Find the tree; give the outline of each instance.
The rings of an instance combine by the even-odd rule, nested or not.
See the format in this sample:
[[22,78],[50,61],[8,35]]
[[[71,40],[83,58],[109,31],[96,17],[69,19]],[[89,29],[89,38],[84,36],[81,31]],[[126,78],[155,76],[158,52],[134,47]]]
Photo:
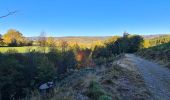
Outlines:
[[129,38],[129,40],[130,44],[129,42],[129,47],[130,47],[128,51],[127,52],[131,53],[136,52],[140,49],[143,48],[144,39],[140,36],[139,35],[135,35]]
[[8,32],[3,35],[3,40],[6,45],[11,46],[23,46],[26,40],[24,36],[22,35],[23,34],[18,31],[13,29],[11,29],[7,31]]
[[150,46],[149,41],[148,39],[145,39],[143,45],[144,48],[148,48]]
[[45,55],[47,41],[46,34],[44,31],[40,34],[38,42],[41,50],[42,50]]
[[0,46],[3,46],[4,44],[1,33],[0,35]]
[[114,37],[109,38],[105,43],[107,51],[111,53],[117,54],[118,52],[118,50],[119,46],[118,48],[119,45],[117,40],[121,37],[118,36],[114,36]]
[[129,36],[125,36],[121,38],[120,38],[116,41],[114,45],[115,45],[116,48],[116,42],[117,44],[117,45],[119,53],[132,53],[136,52],[140,49],[143,48],[143,41],[144,41],[142,37],[138,35],[127,35]]
[[67,41],[61,41],[60,44],[62,52],[64,52],[68,49],[68,45]]
[[93,66],[92,55],[93,57],[91,49],[85,48],[87,49],[84,49],[77,51],[76,55],[75,53],[76,60],[78,63],[77,67],[79,68],[86,67],[92,67]]
[[111,56],[111,52],[112,51],[108,50],[109,49],[104,46],[95,46],[95,47],[92,53],[92,57],[93,59],[103,57],[107,57]]
[[96,47],[93,52],[93,58],[104,57],[109,57],[109,56],[118,54],[123,53],[132,53],[136,52],[140,49],[143,48],[144,42],[144,41],[143,37],[142,37],[138,35],[131,35],[127,33],[126,34],[125,32],[123,37],[114,37],[108,40],[107,41],[105,44],[105,46],[99,48],[98,46],[98,48]]
[[125,31],[123,34],[123,37],[128,37],[130,34],[129,33]]
[[52,47],[54,47],[56,44],[55,39],[52,37],[48,37],[47,40],[47,46]]
[[71,48],[74,52],[76,54],[79,50],[80,52],[80,47],[76,42]]

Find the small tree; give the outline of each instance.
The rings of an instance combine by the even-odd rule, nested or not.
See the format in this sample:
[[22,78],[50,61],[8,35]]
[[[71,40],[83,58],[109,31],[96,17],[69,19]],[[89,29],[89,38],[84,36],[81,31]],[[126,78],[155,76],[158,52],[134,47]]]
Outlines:
[[57,51],[56,42],[54,38],[52,37],[48,37],[47,40],[47,44],[49,51],[50,52],[54,52],[55,53]]
[[40,48],[45,55],[46,49],[46,45],[47,41],[46,34],[43,30],[43,33],[42,31],[39,37],[38,43],[39,43]]
[[140,36],[139,35],[135,35],[129,38],[130,42],[129,40],[130,43],[129,44],[130,47],[128,51],[130,53],[136,52],[140,49],[143,48],[144,39]]
[[23,34],[18,31],[13,29],[11,29],[7,31],[8,32],[3,35],[3,39],[4,43],[8,45],[9,46],[23,46],[21,45],[25,44],[25,37],[22,35]]
[[4,44],[1,33],[0,35],[0,46],[3,46]]
[[61,41],[60,44],[62,53],[63,52],[64,52],[68,49],[68,45],[67,41]]
[[54,38],[52,37],[48,37],[47,40],[47,46],[52,47],[56,46],[56,43]]

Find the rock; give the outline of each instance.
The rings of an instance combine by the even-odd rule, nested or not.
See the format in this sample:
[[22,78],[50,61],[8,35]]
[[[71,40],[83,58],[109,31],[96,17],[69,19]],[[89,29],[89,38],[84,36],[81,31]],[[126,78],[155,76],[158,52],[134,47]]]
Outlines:
[[54,87],[54,83],[52,82],[48,82],[46,83],[45,83],[39,86],[39,88],[40,90],[44,90]]

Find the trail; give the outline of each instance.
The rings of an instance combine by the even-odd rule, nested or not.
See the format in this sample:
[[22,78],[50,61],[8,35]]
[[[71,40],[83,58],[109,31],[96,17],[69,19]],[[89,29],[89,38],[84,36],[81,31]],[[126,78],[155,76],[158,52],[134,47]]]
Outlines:
[[[168,69],[159,65],[155,63],[144,59],[137,56],[133,54],[125,54],[125,58],[127,62],[128,60],[128,64],[133,65],[134,65],[141,74],[144,79],[144,80],[146,84],[146,85],[154,97],[155,100],[170,100],[170,69]],[[122,64],[126,65],[126,64],[122,62]]]

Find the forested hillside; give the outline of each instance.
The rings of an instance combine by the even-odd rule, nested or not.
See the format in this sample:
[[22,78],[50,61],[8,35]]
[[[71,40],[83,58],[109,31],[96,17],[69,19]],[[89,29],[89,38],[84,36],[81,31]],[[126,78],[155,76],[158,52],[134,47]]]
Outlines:
[[152,47],[146,48],[148,49],[143,49],[138,52],[139,55],[149,59],[154,60],[157,62],[162,64],[169,68],[170,68],[170,42],[162,44],[160,44]]
[[168,67],[169,69],[170,67],[170,58],[169,60],[170,56],[170,35],[165,35],[167,36],[162,36],[150,39],[145,39],[144,46],[145,48],[140,50],[138,53],[140,55],[144,57],[149,59],[154,60],[157,62],[162,64]]
[[159,45],[162,44],[170,42],[170,35],[163,35],[165,36],[154,37],[156,38],[145,39],[144,46],[144,48],[146,48]]

